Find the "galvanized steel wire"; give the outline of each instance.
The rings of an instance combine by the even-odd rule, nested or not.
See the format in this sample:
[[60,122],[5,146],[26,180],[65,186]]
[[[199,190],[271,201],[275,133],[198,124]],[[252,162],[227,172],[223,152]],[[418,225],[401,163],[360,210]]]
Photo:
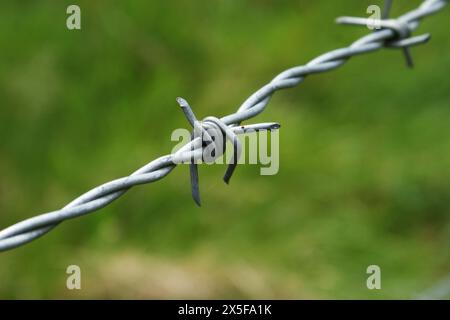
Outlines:
[[[277,123],[268,123],[240,126],[240,123],[256,116],[265,109],[274,93],[280,90],[297,86],[309,75],[316,74],[336,69],[345,63],[351,57],[367,53],[374,52],[383,48],[401,48],[405,53],[408,65],[412,65],[408,47],[424,43],[429,39],[429,35],[411,37],[411,33],[418,27],[421,19],[435,13],[440,10],[447,4],[447,0],[424,0],[419,7],[395,19],[386,19],[391,0],[387,4],[380,30],[376,30],[352,43],[350,46],[334,50],[321,55],[304,65],[291,68],[277,75],[274,79],[251,95],[239,108],[236,112],[225,116],[219,119],[210,117],[209,121],[202,122],[202,126],[209,126],[226,133],[233,140],[234,135],[244,133],[248,131],[265,129],[269,130],[278,129]],[[105,183],[91,190],[80,196],[61,209],[39,215],[17,223],[0,231],[0,251],[8,250],[22,245],[44,235],[63,221],[85,215],[106,206],[121,196],[133,186],[157,181],[165,177],[181,162],[192,158],[200,160],[204,145],[200,137],[196,137],[185,146],[175,153],[157,158],[128,176]],[[347,17],[342,17],[337,19],[337,23],[360,25],[371,22],[367,19]],[[193,181],[193,191],[194,199],[198,194],[198,181]],[[184,100],[180,99],[178,101],[182,107],[186,105]],[[193,171],[191,167],[191,180]]]

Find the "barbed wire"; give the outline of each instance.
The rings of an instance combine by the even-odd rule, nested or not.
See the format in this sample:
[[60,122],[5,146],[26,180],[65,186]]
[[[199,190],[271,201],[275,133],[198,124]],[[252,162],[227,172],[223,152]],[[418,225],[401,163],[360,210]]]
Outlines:
[[[447,0],[424,0],[419,7],[395,19],[388,19],[388,14],[393,1],[389,0],[386,4],[384,12],[381,20],[347,17],[339,17],[336,22],[341,24],[362,25],[373,25],[376,21],[381,28],[353,42],[350,46],[334,50],[321,55],[304,65],[291,68],[279,74],[270,82],[251,95],[239,108],[236,112],[220,118],[210,117],[206,118],[202,121],[198,121],[188,103],[182,98],[177,99],[192,127],[204,133],[211,129],[221,132],[233,143],[234,153],[233,161],[230,165],[223,179],[228,182],[236,166],[239,148],[236,135],[257,130],[274,130],[279,128],[278,123],[264,123],[240,126],[241,122],[256,116],[264,110],[275,92],[284,89],[294,87],[301,83],[307,76],[333,70],[341,66],[351,57],[377,51],[383,48],[399,48],[403,50],[409,67],[413,65],[409,47],[425,43],[431,38],[429,34],[411,37],[411,33],[419,26],[420,20],[440,10],[447,4]],[[201,159],[205,147],[215,141],[205,141],[201,136],[193,135],[193,139],[179,150],[174,153],[157,158],[128,176],[105,183],[83,194],[61,209],[39,215],[17,223],[0,231],[0,251],[11,249],[22,245],[42,236],[54,228],[63,221],[81,216],[103,208],[121,196],[133,186],[154,182],[167,176],[179,163],[190,162],[190,167],[192,194],[195,201],[200,205],[200,200],[198,184],[197,161]],[[216,158],[222,155],[218,152]]]

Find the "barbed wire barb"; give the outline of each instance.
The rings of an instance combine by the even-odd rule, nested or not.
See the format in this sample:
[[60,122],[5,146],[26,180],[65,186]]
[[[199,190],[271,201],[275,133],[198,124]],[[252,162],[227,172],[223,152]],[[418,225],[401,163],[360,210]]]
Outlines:
[[337,18],[336,21],[338,24],[342,24],[362,26],[369,26],[393,30],[398,38],[386,42],[387,47],[396,48],[401,48],[405,57],[406,63],[409,68],[413,68],[414,65],[412,56],[410,51],[410,47],[426,43],[430,38],[430,34],[426,34],[414,37],[410,37],[411,33],[408,23],[397,19],[388,19],[392,4],[392,0],[386,0],[381,20],[366,18],[350,17],[346,16]]

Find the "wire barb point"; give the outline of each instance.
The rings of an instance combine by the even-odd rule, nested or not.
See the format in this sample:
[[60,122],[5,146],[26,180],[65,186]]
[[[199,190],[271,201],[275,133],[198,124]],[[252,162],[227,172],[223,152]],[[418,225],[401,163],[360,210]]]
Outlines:
[[187,101],[183,98],[181,97],[177,97],[176,100],[178,102],[179,106],[183,108],[188,107],[189,107],[189,105]]

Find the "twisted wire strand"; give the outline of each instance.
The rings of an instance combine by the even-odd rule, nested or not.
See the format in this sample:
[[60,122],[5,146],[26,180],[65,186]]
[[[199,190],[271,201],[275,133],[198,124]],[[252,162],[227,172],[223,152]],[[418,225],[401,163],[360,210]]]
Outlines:
[[[236,133],[243,133],[250,129],[266,129],[275,128],[276,124],[259,124],[240,127],[240,123],[256,116],[266,108],[273,94],[277,91],[297,86],[309,75],[321,73],[333,70],[341,66],[351,57],[380,50],[385,47],[395,47],[406,48],[416,42],[422,43],[426,41],[427,37],[422,36],[414,41],[409,36],[419,25],[421,19],[435,13],[440,10],[447,4],[447,0],[424,0],[419,7],[402,15],[396,19],[389,19],[398,23],[390,28],[386,27],[362,37],[349,46],[328,52],[312,60],[305,65],[294,67],[284,71],[278,75],[270,82],[251,95],[239,108],[236,112],[220,118],[220,122],[226,125]],[[184,159],[190,159],[193,154],[196,159],[200,159],[203,147],[200,138],[195,138],[176,153],[157,158],[128,176],[105,183],[83,194],[68,204],[62,209],[42,214],[17,223],[0,231],[0,251],[8,250],[22,245],[44,235],[63,221],[87,214],[106,206],[121,196],[133,186],[157,181],[165,177]],[[407,26],[408,30],[407,35],[398,33],[398,26]]]

